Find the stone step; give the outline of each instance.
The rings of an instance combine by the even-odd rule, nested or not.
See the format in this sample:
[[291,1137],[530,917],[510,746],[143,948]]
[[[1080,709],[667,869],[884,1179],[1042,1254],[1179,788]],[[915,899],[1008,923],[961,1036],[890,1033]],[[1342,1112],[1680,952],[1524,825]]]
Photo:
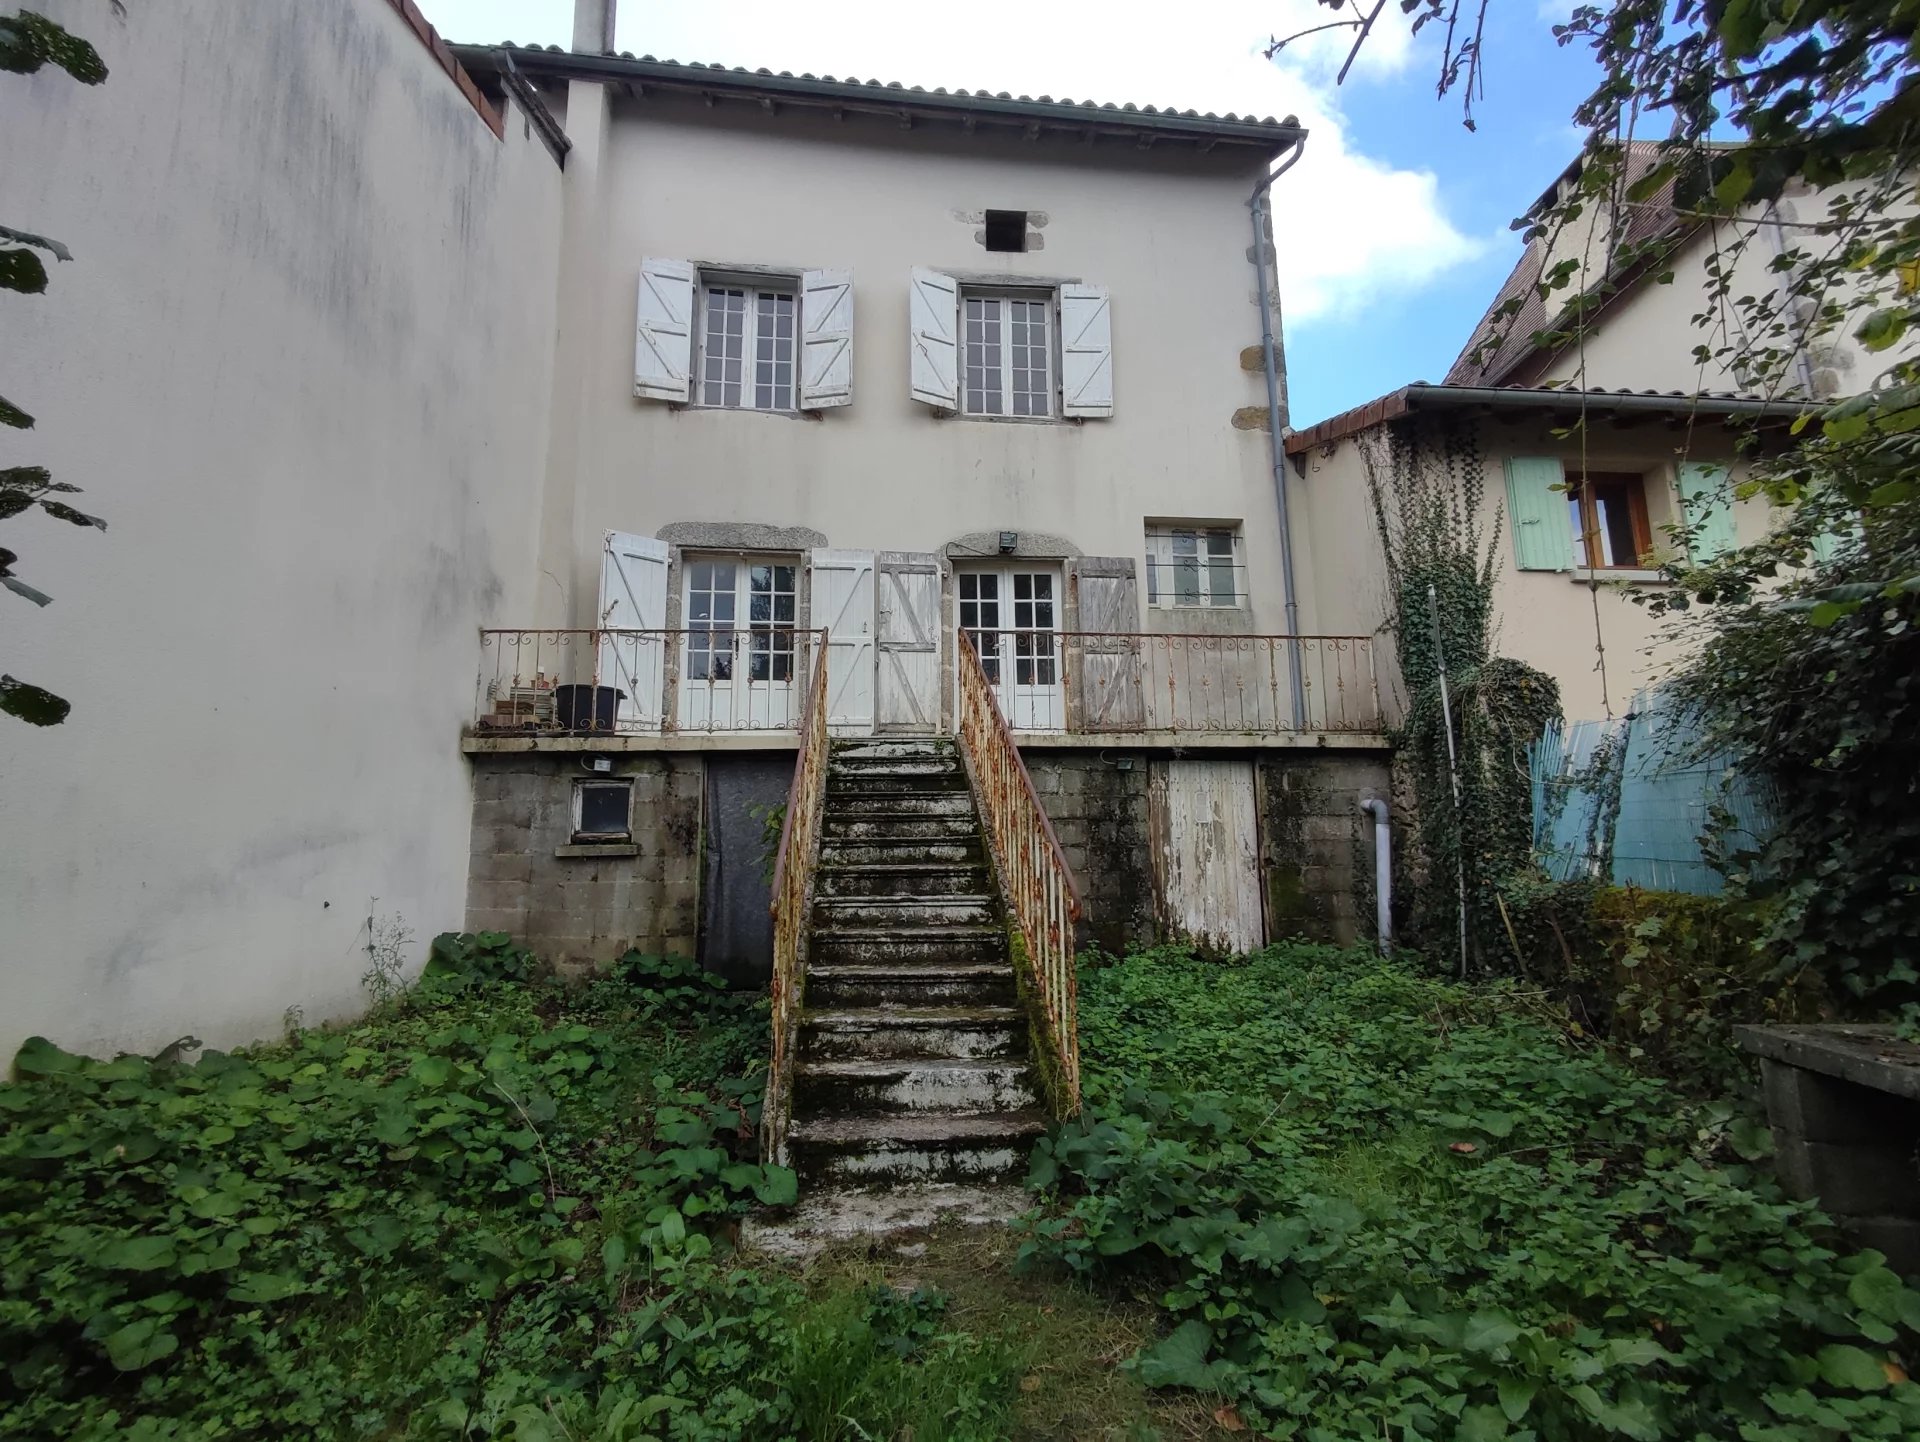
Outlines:
[[910,1239],[940,1226],[1008,1224],[1032,1208],[1034,1198],[1021,1186],[1006,1185],[978,1187],[949,1184],[919,1184],[903,1187],[833,1188],[801,1197],[794,1209],[782,1216],[755,1215],[742,1220],[740,1239],[743,1247],[804,1262],[827,1247],[858,1240],[873,1244],[910,1244]]
[[896,774],[892,772],[847,772],[830,770],[827,781],[829,805],[841,798],[858,795],[886,795],[971,794],[965,776],[956,770],[938,774]]
[[829,758],[829,776],[937,776],[944,777],[960,774],[962,769],[957,755],[936,753],[896,756],[850,755],[836,751]]
[[877,897],[942,897],[987,894],[992,884],[985,864],[918,863],[905,861],[887,864],[824,865],[817,874],[817,894],[826,898]]
[[971,816],[926,816],[890,813],[876,815],[848,816],[837,814],[830,803],[822,820],[822,838],[834,840],[863,841],[944,841],[977,839],[979,833],[977,821]]
[[1026,1015],[1020,1008],[1009,1006],[822,1009],[808,1009],[801,1020],[799,1056],[805,1062],[860,1058],[896,1060],[945,1058],[954,1059],[1024,1057],[1028,1052]]
[[916,933],[924,927],[992,927],[998,920],[992,897],[982,894],[924,898],[895,896],[817,899],[813,912],[816,929],[828,931],[873,927]]
[[889,926],[845,926],[814,929],[809,954],[810,964],[909,965],[935,963],[968,964],[1007,960],[1007,934],[998,926],[924,925],[904,932]]
[[981,1114],[923,1113],[885,1113],[796,1117],[787,1138],[793,1165],[805,1184],[944,1183],[1013,1182],[1026,1174],[1033,1141],[1046,1130],[1044,1114],[1030,1110]]
[[836,761],[853,761],[934,757],[952,757],[957,755],[956,745],[951,738],[927,737],[883,737],[836,740],[830,744],[830,759]]
[[939,1111],[973,1114],[1030,1110],[1041,1106],[1030,1067],[1025,1059],[930,1059],[866,1058],[803,1062],[796,1070],[794,1104],[797,1113],[808,1115],[834,1113],[907,1113]]
[[809,1004],[834,1009],[892,1006],[919,1008],[942,1006],[969,1007],[1011,1005],[1017,998],[1014,975],[1009,964],[1003,961],[959,964],[872,964],[850,963],[815,965],[808,970],[806,996]]
[[890,869],[900,866],[927,865],[979,866],[984,864],[984,852],[977,835],[970,838],[944,839],[906,838],[895,840],[880,836],[842,839],[823,836],[821,851],[822,871],[869,867]]
[[941,792],[864,793],[830,797],[829,814],[845,817],[883,816],[945,816],[975,818],[974,799],[969,791]]

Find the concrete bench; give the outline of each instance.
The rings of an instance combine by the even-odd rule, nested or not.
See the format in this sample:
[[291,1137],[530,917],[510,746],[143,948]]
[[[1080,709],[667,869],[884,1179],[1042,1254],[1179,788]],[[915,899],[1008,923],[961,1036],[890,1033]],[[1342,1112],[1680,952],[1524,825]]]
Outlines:
[[1831,1024],[1810,1026],[1745,1026],[1734,1028],[1737,1045],[1760,1058],[1777,1173],[1784,1188],[1794,1197],[1815,1200],[1861,1244],[1884,1252],[1895,1269],[1920,1277],[1920,1046],[1898,1040],[1889,1026]]

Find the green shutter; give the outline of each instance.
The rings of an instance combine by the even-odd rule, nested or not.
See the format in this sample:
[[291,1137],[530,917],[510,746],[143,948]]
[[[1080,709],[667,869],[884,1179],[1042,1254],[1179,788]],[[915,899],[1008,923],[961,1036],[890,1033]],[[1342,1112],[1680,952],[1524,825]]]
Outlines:
[[1679,487],[1683,518],[1688,529],[1690,560],[1697,565],[1705,565],[1737,547],[1727,467],[1720,464],[1685,462],[1679,466]]
[[1562,464],[1555,458],[1509,457],[1506,461],[1507,492],[1514,537],[1516,566],[1523,570],[1567,571],[1574,563],[1574,544],[1568,497],[1563,488]]

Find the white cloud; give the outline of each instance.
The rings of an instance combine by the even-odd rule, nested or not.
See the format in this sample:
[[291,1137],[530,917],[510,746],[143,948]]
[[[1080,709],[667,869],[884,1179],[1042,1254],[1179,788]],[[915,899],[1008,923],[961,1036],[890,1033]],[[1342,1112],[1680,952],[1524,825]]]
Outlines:
[[[1350,16],[1310,0],[1191,0],[1172,12],[1137,1],[1099,8],[1056,0],[974,0],[961,11],[910,10],[893,0],[834,0],[804,7],[787,0],[737,0],[724,7],[626,3],[616,43],[633,54],[916,84],[1298,118],[1312,130],[1304,159],[1276,188],[1276,241],[1288,317],[1294,324],[1346,315],[1386,295],[1406,293],[1483,252],[1487,242],[1461,234],[1445,216],[1435,175],[1389,165],[1349,149],[1332,80],[1352,45],[1352,30],[1323,31],[1287,47],[1276,63],[1263,56],[1270,39]],[[451,38],[565,42],[571,29],[569,0],[419,0],[429,19]],[[1411,37],[1397,6],[1389,6],[1360,54],[1348,83],[1385,81],[1409,71],[1420,86],[1433,59],[1428,36]]]

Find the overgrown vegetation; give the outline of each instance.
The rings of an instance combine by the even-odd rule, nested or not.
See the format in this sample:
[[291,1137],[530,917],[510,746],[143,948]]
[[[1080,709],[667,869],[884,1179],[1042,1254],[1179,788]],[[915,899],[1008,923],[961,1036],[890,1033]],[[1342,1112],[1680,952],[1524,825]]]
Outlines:
[[1517,660],[1492,654],[1493,588],[1502,528],[1500,511],[1485,521],[1485,465],[1472,422],[1442,420],[1399,424],[1361,440],[1371,502],[1389,576],[1389,621],[1409,708],[1399,739],[1413,782],[1424,867],[1414,891],[1413,925],[1426,947],[1462,966],[1499,967],[1504,956],[1497,888],[1530,858],[1531,826],[1528,746],[1561,711],[1554,679]]
[[763,1079],[764,1001],[734,995],[690,962],[629,954],[608,977],[574,989],[550,981],[502,935],[439,939],[426,978],[355,1027],[300,1033],[281,1046],[179,1060],[85,1060],[38,1040],[21,1050],[17,1082],[0,1088],[0,1436],[30,1439],[258,1436],[565,1439],[880,1437],[983,1439],[1004,1436],[1024,1358],[1012,1345],[945,1326],[942,1298],[849,1285],[814,1293],[778,1269],[748,1270],[728,1250],[735,1220],[751,1205],[792,1200],[793,1175],[750,1159]]
[[1215,1392],[1266,1435],[1283,1438],[1636,1439],[1737,1436],[1749,1442],[1911,1437],[1920,1431],[1920,1388],[1906,1374],[1920,1354],[1920,1299],[1872,1253],[1849,1255],[1811,1208],[1785,1200],[1761,1165],[1766,1130],[1724,1102],[1696,1104],[1578,1040],[1542,989],[1454,986],[1366,954],[1292,945],[1226,965],[1164,950],[1083,969],[1080,990],[1088,1109],[1036,1155],[1035,1179],[1061,1198],[1061,1214],[1036,1221],[1027,1255],[1152,1292],[1169,1314],[1169,1332],[1136,1363],[1144,1382]]

